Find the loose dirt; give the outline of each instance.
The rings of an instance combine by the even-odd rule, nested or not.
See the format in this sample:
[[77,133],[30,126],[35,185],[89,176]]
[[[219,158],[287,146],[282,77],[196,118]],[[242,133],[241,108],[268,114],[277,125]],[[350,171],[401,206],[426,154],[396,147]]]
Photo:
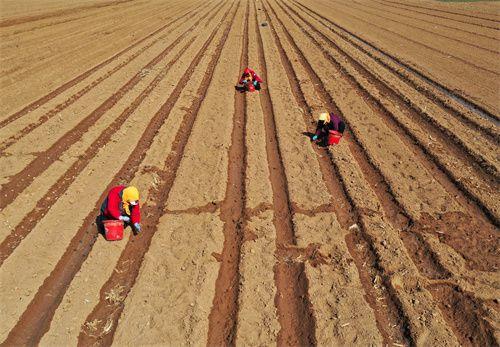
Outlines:
[[[493,2],[455,2],[383,0],[351,1],[300,0],[74,1],[49,0],[36,2],[3,0],[0,15],[0,339],[3,345],[213,345],[384,345],[403,346],[498,345],[500,333],[499,303],[499,138],[500,104],[498,99],[500,4]],[[107,242],[96,230],[95,219],[107,191],[116,184],[132,184],[140,188],[143,232],[135,236],[127,228],[122,242]],[[325,149],[309,141],[319,111],[337,112],[348,125],[340,144]],[[252,67],[264,80],[261,92],[241,93],[234,88],[243,68]]]

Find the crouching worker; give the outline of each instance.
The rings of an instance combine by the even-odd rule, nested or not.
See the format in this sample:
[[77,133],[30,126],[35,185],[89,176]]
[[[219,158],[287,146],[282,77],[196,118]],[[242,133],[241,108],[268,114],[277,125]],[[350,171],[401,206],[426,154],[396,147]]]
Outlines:
[[115,187],[110,190],[100,209],[101,213],[98,218],[100,223],[99,228],[103,230],[102,222],[105,220],[122,220],[126,226],[130,225],[134,230],[134,234],[138,234],[141,230],[140,222],[141,218],[139,202],[139,192],[137,188],[132,186],[126,187],[121,185]]
[[255,71],[249,68],[246,68],[243,72],[241,77],[239,81],[239,84],[243,86],[244,90],[249,91],[259,90],[261,89],[261,85],[259,84],[263,83],[263,80],[257,75]]
[[324,145],[328,145],[328,140],[330,131],[336,131],[342,135],[345,129],[345,124],[340,117],[332,113],[322,112],[324,113],[320,113],[316,130],[315,134],[312,138],[313,141],[320,143]]

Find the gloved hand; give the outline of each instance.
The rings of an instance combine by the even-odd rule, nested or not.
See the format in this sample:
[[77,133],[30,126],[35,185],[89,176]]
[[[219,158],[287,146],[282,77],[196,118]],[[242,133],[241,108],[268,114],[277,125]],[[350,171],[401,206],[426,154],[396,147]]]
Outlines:
[[312,138],[313,141],[316,141],[318,139],[318,135],[314,135]]
[[141,231],[141,227],[139,223],[134,223],[134,227],[136,231],[136,233],[139,233]]
[[119,220],[126,222],[130,222],[130,217],[126,216],[121,216],[120,215]]

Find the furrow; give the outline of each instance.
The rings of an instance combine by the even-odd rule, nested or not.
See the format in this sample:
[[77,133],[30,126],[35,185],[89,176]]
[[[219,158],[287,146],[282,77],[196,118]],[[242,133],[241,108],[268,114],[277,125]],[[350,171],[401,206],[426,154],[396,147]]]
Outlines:
[[[174,29],[173,33],[143,53],[140,58],[132,61],[118,73],[101,82],[98,88],[92,89],[73,104],[60,112],[57,116],[50,119],[43,126],[34,129],[9,147],[0,159],[2,168],[1,173],[0,184],[5,184],[9,178],[19,172],[35,158],[36,154],[46,150],[81,121],[86,116],[122,85],[126,83],[136,72],[141,70],[144,64],[161,52],[164,48],[175,40],[179,34],[192,23],[188,22]],[[55,106],[71,93],[75,92],[85,83],[83,82],[62,94],[28,115],[0,130],[0,138],[6,138],[40,117],[44,112]],[[126,58],[137,49],[112,62],[112,65],[90,77],[86,81],[91,81]],[[142,79],[146,78],[148,74],[156,72],[154,71],[142,70],[141,75]],[[35,142],[37,144],[36,148],[37,152],[31,152],[32,147],[30,145]],[[148,24],[141,33],[149,31],[151,24]],[[78,57],[70,60],[78,65]],[[102,124],[102,116],[96,126]],[[53,82],[54,78],[46,76]],[[94,59],[87,57],[89,61]],[[156,20],[151,22],[157,24]],[[92,133],[90,129],[87,134]]]
[[[88,257],[72,281],[55,313],[48,332],[44,336],[40,343],[42,345],[76,345],[83,323],[100,299],[100,290],[112,274],[129,238],[135,238],[126,229],[123,242],[107,242],[104,237],[98,237]],[[150,204],[151,193],[161,185],[159,173],[162,172],[166,156],[170,153],[175,138],[190,107],[204,77],[217,42],[222,37],[222,30],[219,30],[205,51],[201,60],[197,65],[168,116],[158,130],[145,156],[136,169],[136,173],[132,179],[122,183],[138,187],[141,192],[141,209]],[[136,286],[144,282],[141,274],[149,260],[154,259],[159,246],[162,257],[157,259],[165,260],[171,268],[179,268],[166,258],[164,251],[176,247],[165,246],[161,238],[172,234],[163,232],[161,218],[158,227],[159,232],[154,236],[138,277],[132,291],[127,297],[134,296],[134,291],[152,295],[162,300],[150,290],[144,291]],[[174,88],[169,81],[178,81],[191,62],[191,59],[183,59],[179,65],[180,69],[174,68],[170,77],[152,97],[150,115],[155,113]],[[193,58],[222,19],[231,3],[226,3],[223,10],[217,14],[216,19],[208,24],[185,55]],[[127,313],[128,299],[124,302],[125,307],[115,332],[114,343],[120,345],[131,343],[123,342],[119,336],[122,329],[130,336],[143,336],[138,328],[131,328],[134,323],[121,323]],[[175,210],[172,214],[165,208],[162,219],[183,219],[187,215],[179,215]],[[218,209],[218,205],[206,205],[204,215],[213,214]],[[143,300],[139,306],[141,314],[149,313]],[[161,292],[167,296],[176,295],[163,286]],[[135,314],[133,317],[141,324],[147,324],[146,320]],[[195,124],[204,121],[205,117],[199,114]],[[186,237],[192,239],[194,235],[192,230],[186,233]],[[215,277],[218,264],[212,261]],[[190,154],[188,145],[184,152],[184,157]],[[84,305],[74,305],[84,297]],[[180,252],[191,261],[192,255]],[[170,282],[174,287],[180,283],[175,280]],[[145,111],[140,110],[136,113],[146,116]],[[116,287],[112,289],[116,293],[120,291],[120,287]],[[114,172],[105,181],[106,187]],[[208,243],[201,243],[199,247],[207,247]],[[211,230],[212,233],[221,233],[221,230]],[[193,142],[193,131],[188,142]],[[148,286],[152,285],[151,281],[145,280]],[[169,271],[171,278],[178,278]],[[159,281],[166,279],[162,276],[158,276]],[[214,288],[215,279],[209,286]],[[118,304],[118,301],[110,302],[108,304]],[[194,209],[186,214],[196,213]],[[194,254],[200,254],[191,247]],[[210,299],[214,293],[205,296]],[[145,338],[142,344],[149,344]],[[92,283],[92,287],[88,287],[86,283]],[[106,262],[101,262],[104,255]],[[93,335],[101,334],[100,330]],[[203,29],[203,23],[198,26]],[[206,258],[211,258],[209,253]],[[205,99],[211,98],[207,95]]]
[[379,63],[382,66],[399,76],[400,79],[428,98],[428,100],[434,102],[464,124],[482,132],[492,143],[499,143],[499,134],[497,128],[498,122],[494,119],[489,119],[487,115],[482,115],[475,113],[468,107],[461,103],[452,95],[451,95],[431,81],[426,81],[417,74],[408,69],[397,60],[382,51],[370,46],[348,32],[341,31],[340,27],[334,28],[330,23],[319,17],[310,16],[312,17],[332,32],[337,35],[357,49]]
[[[109,320],[113,321],[112,329],[103,336],[92,336],[84,332],[86,328],[82,327],[82,332],[79,337],[79,345],[87,345],[92,344],[107,345],[111,343],[124,306],[114,307],[109,306],[105,297],[107,292],[116,287],[124,288],[122,294],[126,297],[136,281],[143,259],[149,248],[152,238],[157,230],[157,224],[163,213],[163,207],[168,199],[170,192],[195,120],[206,94],[207,89],[212,79],[214,70],[227,38],[238,9],[236,9],[228,22],[221,40],[217,45],[216,51],[213,55],[204,78],[197,92],[202,97],[194,99],[189,111],[183,121],[170,152],[165,161],[164,168],[159,174],[162,183],[161,187],[151,193],[150,204],[145,207],[143,212],[147,219],[144,223],[144,229],[150,231],[142,234],[140,238],[135,241],[129,241],[116,266],[117,269],[127,269],[127,271],[114,272],[101,289],[101,296],[100,301],[94,308],[91,314],[87,317],[86,322],[97,320],[105,323]],[[195,58],[186,73],[180,81],[185,85],[201,59],[206,48],[210,43],[218,31],[215,30],[203,48]],[[169,107],[171,108],[175,101],[171,101]],[[228,19],[229,11],[223,18]],[[182,91],[181,87],[176,96]],[[161,111],[160,116],[165,113]]]
[[385,3],[389,3],[396,4],[402,6],[407,10],[412,12],[423,13],[427,15],[439,18],[451,19],[462,23],[475,25],[487,27],[492,29],[499,30],[498,27],[490,27],[482,25],[477,23],[473,23],[459,20],[444,16],[440,16],[423,12],[419,12],[415,10],[405,8],[407,7],[418,8],[438,12],[446,13],[458,16],[461,16],[469,18],[474,18],[486,21],[497,22],[495,23],[500,23],[500,21],[486,18],[478,16],[475,16],[467,14],[462,14],[450,11],[442,10],[433,8],[433,9],[421,6],[400,3],[392,1],[384,1]]
[[438,303],[449,325],[452,327],[462,346],[498,346],[498,341],[495,336],[495,329],[489,321],[482,318],[487,315],[484,306],[480,303],[470,293],[464,293],[458,286],[439,284],[428,286],[429,291],[431,292]]
[[[461,39],[445,35],[440,33],[436,31],[428,30],[421,27],[413,24],[409,21],[404,22],[396,20],[391,17],[385,16],[378,13],[366,10],[367,6],[361,3],[361,8],[355,5],[360,5],[360,3],[353,1],[352,4],[353,6],[351,8],[355,9],[359,12],[374,16],[383,19],[387,21],[392,22],[411,28],[431,34],[435,37],[443,38],[448,41],[456,42],[459,44],[471,47],[496,55],[500,53],[498,49],[492,49],[470,42],[465,41]],[[342,7],[346,4],[341,3]],[[388,12],[383,11],[387,14]],[[400,16],[395,17],[399,18]]]
[[[434,339],[451,342],[451,336],[442,327],[439,317],[434,318],[439,322],[437,327],[428,328],[415,318],[423,313],[427,317],[434,317],[436,310],[435,306],[429,305],[423,312],[421,307],[415,311],[410,302],[411,296],[407,295],[414,290],[415,282],[404,289],[392,282],[401,283],[401,280],[396,276],[387,274],[394,274],[393,260],[389,260],[387,251],[381,251],[381,246],[387,242],[380,238],[374,239],[374,235],[383,235],[386,239],[389,228],[377,214],[376,205],[371,203],[370,209],[366,208],[366,202],[377,201],[376,197],[368,189],[359,189],[366,186],[361,173],[351,164],[356,161],[343,147],[337,147],[338,151],[332,151],[331,156],[341,175],[342,180],[348,192],[349,199],[352,203],[359,218],[359,224],[361,228],[353,226],[352,231],[346,238],[349,249],[355,260],[359,269],[370,268],[369,277],[364,279],[366,284],[374,287],[375,297],[368,297],[368,301],[374,301],[373,306],[378,303],[392,314],[397,313],[389,322],[396,320],[396,324],[391,323],[386,330],[394,343],[422,343],[429,334]],[[429,300],[429,293],[423,293],[422,297],[428,304]],[[395,326],[400,326],[402,331],[394,331]],[[398,261],[398,264],[412,264],[402,261]],[[365,272],[360,270],[362,279]],[[395,232],[391,231],[391,238]],[[381,320],[382,324],[388,321]],[[346,172],[346,168],[352,172]],[[388,299],[384,293],[388,293]],[[382,319],[378,314],[377,318]]]
[[155,78],[147,87],[111,124],[91,145],[85,152],[59,179],[37,203],[34,209],[24,217],[24,218],[8,236],[4,239],[0,245],[0,267],[8,256],[10,256],[21,242],[36,226],[38,221],[48,212],[59,196],[61,196],[75,180],[78,175],[88,164],[95,156],[101,148],[105,145],[128,118],[157,86],[163,79],[175,62],[182,57],[184,53],[191,45],[195,41],[195,36],[187,41],[187,43],[166,65]]
[[[240,276],[239,271],[244,229],[247,222],[244,213],[246,205],[245,201],[246,197],[245,182],[247,159],[245,144],[246,140],[245,130],[247,118],[247,95],[235,90],[234,97],[234,104],[233,127],[228,157],[228,175],[225,198],[220,207],[220,217],[223,222],[224,245],[220,257],[220,267],[215,289],[212,307],[209,317],[208,346],[214,346],[231,345],[235,344]],[[240,56],[240,72],[248,65],[248,38],[249,2],[247,2],[244,27],[242,38],[242,50]]]
[[[274,41],[278,49],[283,66],[287,74],[293,95],[302,112],[305,125],[311,135],[314,129],[313,112],[317,112],[322,111],[322,105],[312,98],[307,100],[302,89],[307,87],[302,87],[304,81],[298,78],[295,71],[297,68],[291,61],[278,36],[272,20],[270,20]],[[331,170],[331,164],[327,158],[327,153],[326,149],[314,146],[322,176],[329,191],[331,196],[340,199],[342,202],[332,200],[326,205],[334,211],[340,223],[343,227],[347,227],[353,223],[353,217],[348,203],[346,203],[345,193],[339,182],[338,177],[335,172]],[[268,6],[272,13],[276,16],[273,9],[268,5],[263,8],[269,19]],[[295,211],[299,207],[294,207]],[[281,25],[283,24],[277,19]]]
[[119,5],[128,2],[132,0],[120,0],[116,1],[111,1],[103,3],[96,4],[78,7],[65,10],[56,11],[51,13],[43,14],[34,16],[30,16],[17,18],[0,21],[0,27],[5,27],[22,24],[28,22],[36,21],[48,18],[56,17],[72,13],[75,11],[82,11],[90,9],[100,8]]
[[[13,211],[17,211],[22,214],[16,216],[12,221],[14,226],[18,225],[22,218],[34,207],[36,203],[57,180],[61,174],[56,169],[66,171],[73,163],[77,157],[90,158],[90,156],[85,156],[85,151],[87,147],[93,147],[92,143],[104,143],[98,139],[101,133],[109,133],[109,128],[107,131],[105,126],[110,126],[113,121],[113,113],[117,111],[116,118],[121,111],[126,112],[128,100],[122,98],[119,102],[103,114],[98,123],[90,126],[88,131],[70,147],[60,149],[61,155],[58,156],[57,160],[49,166],[29,184],[22,194],[17,196],[10,205],[5,208],[4,212],[8,214]],[[140,81],[138,85],[134,86],[128,94],[128,98],[134,100],[145,84],[144,83],[151,80],[162,67],[156,67],[143,76],[142,71],[143,62],[138,61],[133,65],[139,72]],[[178,35],[171,37],[167,42],[156,47],[154,51],[150,53],[148,59],[164,51],[167,44],[173,44],[169,46],[174,50],[172,54],[177,53],[179,46],[174,47],[179,40],[177,36],[181,34],[184,29],[188,28],[187,25],[174,32]],[[48,187],[45,189],[35,189],[34,184],[40,184]],[[109,94],[105,94],[93,105],[98,105],[100,101],[106,99]],[[130,78],[130,74],[122,73],[122,81]],[[31,195],[31,200],[27,202],[25,200],[25,195]],[[148,93],[144,93],[141,98],[147,97]],[[3,239],[7,233],[5,232],[1,234]],[[77,123],[79,119],[73,121],[73,124]],[[170,58],[169,53],[165,57]],[[54,203],[56,199],[51,201]]]
[[[277,344],[294,345],[316,345],[315,330],[315,321],[308,296],[308,286],[304,264],[282,261],[278,261],[274,268],[277,291],[275,302],[278,312],[278,318],[281,328],[278,334]],[[291,205],[288,190],[287,178],[285,174],[279,142],[277,135],[275,115],[272,101],[268,90],[258,94],[264,115],[267,159],[269,166],[270,178],[273,195],[273,206],[274,210],[273,223],[276,230],[276,257],[281,259],[279,250],[296,244]],[[264,81],[268,81],[268,76],[266,64],[266,57],[257,15],[255,19],[258,40],[259,61]]]
[[[6,344],[38,341],[48,329],[54,313],[62,299],[68,286],[71,282],[92,248],[97,236],[95,227],[92,223],[99,210],[100,204],[111,187],[133,176],[136,172],[155,136],[169,114],[180,94],[217,31],[215,30],[198,52],[195,58],[179,80],[174,90],[153,117],[142,134],[138,146],[134,148],[119,171],[112,179],[92,210],[87,216],[52,272],[45,280],[15,326],[10,332]],[[136,242],[131,239],[131,244],[141,245],[149,236],[143,236]],[[150,211],[153,207],[146,207],[145,215]],[[124,254],[129,255],[130,247],[135,247],[130,245]],[[170,154],[169,159],[174,160],[176,154]],[[201,87],[207,87],[205,82]]]
[[[378,330],[383,337],[385,343],[408,341],[405,331],[408,324],[404,319],[404,315],[398,308],[398,300],[393,298],[387,293],[377,289],[372,285],[377,278],[381,278],[382,271],[378,265],[375,254],[365,239],[358,237],[357,243],[363,244],[363,252],[353,248],[350,241],[345,245],[354,260],[367,301],[374,313]],[[335,105],[330,102],[324,94],[318,94],[312,86],[322,83],[312,69],[291,37],[286,28],[277,16],[273,8],[268,5],[273,17],[269,22],[274,23],[275,19],[280,25],[291,47],[287,51],[283,48],[273,24],[270,24],[285,65],[289,66],[287,73],[290,83],[293,87],[298,103],[302,105],[304,121],[309,131],[314,131],[314,118],[311,109],[322,109],[326,108],[338,111]],[[355,223],[359,223],[359,216],[348,197],[337,167],[332,160],[332,155],[327,149],[314,146],[316,151],[325,182],[331,195],[335,200],[335,212],[342,228],[346,230]],[[297,65],[291,65],[289,54],[290,50],[295,52],[298,57],[293,61],[298,61],[303,68],[299,69]],[[349,344],[355,341],[341,340],[323,342],[333,344]],[[360,152],[356,143],[349,141],[349,146],[353,152]],[[371,167],[357,158],[357,164],[362,166],[365,172]],[[377,177],[371,169],[364,177]],[[367,344],[376,337],[368,335]],[[301,74],[300,83],[295,71],[296,70]],[[380,302],[380,298],[384,298],[385,308]],[[346,240],[351,237],[350,233],[345,233]],[[372,265],[369,271],[366,267],[367,263]],[[310,79],[312,83],[307,83],[305,79]],[[306,89],[306,96],[301,88]],[[366,331],[371,330],[365,325]]]
[[[34,122],[30,123],[20,130],[3,141],[0,145],[0,154],[5,154],[5,149],[38,127],[42,125],[65,109],[71,105],[94,88],[113,75],[132,61],[138,57],[149,48],[153,46],[172,31],[168,31],[150,42],[131,55],[107,72],[91,82],[62,102],[58,104],[40,117]],[[186,16],[185,22],[194,16],[197,12],[190,12],[178,17],[162,28],[164,30],[172,26],[173,24]]]
[[[185,344],[194,345],[206,343],[209,327],[209,316],[214,296],[219,269],[220,254],[224,245],[223,224],[217,208],[214,213],[207,211],[198,215],[163,215],[135,285],[127,297],[115,338],[116,343],[120,345],[137,344],[160,344],[167,340],[174,344]],[[241,2],[216,68],[204,102],[200,108],[166,205],[168,211],[191,210],[197,207],[202,208],[224,200],[229,161],[228,156],[233,122],[234,102],[226,102],[234,97],[233,83],[239,72],[240,57],[245,7],[245,2]],[[132,333],[128,327],[133,327],[138,334]]]
[[[112,53],[123,48],[122,44],[128,45],[130,39],[135,39],[126,33],[127,28],[141,35],[151,32],[157,28],[155,24],[169,9],[154,9],[137,6],[124,12],[100,14],[93,17],[91,23],[82,23],[82,26],[76,25],[74,29],[67,28],[68,32],[64,32],[57,40],[51,40],[52,37],[58,37],[57,33],[46,39],[46,45],[40,45],[40,41],[44,41],[42,35],[35,34],[33,41],[23,40],[17,44],[15,40],[4,48],[5,58],[2,66],[13,66],[0,77],[0,82],[4,90],[4,97],[13,101],[6,105],[1,105],[9,112],[44,94],[47,87],[52,89],[76,75],[73,70],[64,70],[71,66],[67,60],[71,59],[74,63],[82,66],[77,73],[86,70],[94,64],[108,57]],[[30,90],[18,100],[15,96],[17,81],[30,81]],[[47,82],[46,87],[40,91],[40,82]],[[85,26],[92,28],[91,30],[81,30]],[[136,13],[144,14],[138,17]],[[117,18],[124,18],[121,22]],[[20,45],[26,48],[21,50]]]
[[88,15],[79,16],[51,22],[42,24],[38,26],[35,26],[17,30],[11,33],[4,34],[0,35],[0,38],[11,38],[15,35],[36,31],[41,29],[53,27],[58,25],[72,22],[88,18],[91,18],[92,14],[86,14]]
[[[8,182],[1,187],[0,194],[2,198],[0,201],[0,210],[9,204],[32,182],[33,178],[38,176],[60,157],[65,150],[72,145],[97,121],[112,107],[141,81],[142,78],[141,71],[145,69],[150,70],[154,67],[189,33],[197,26],[193,25],[185,31],[170,45],[154,58],[114,93],[109,97],[92,112],[78,123],[78,125],[68,132],[48,149],[40,154],[21,171],[10,178]],[[209,14],[209,11],[203,17],[199,18],[196,24]]]
[[[461,57],[457,55],[451,54],[442,50],[431,45],[433,43],[425,43],[416,39],[404,35],[394,30],[389,29],[383,26],[375,24],[373,21],[371,22],[359,16],[350,13],[347,15],[361,22],[372,26],[384,32],[386,32],[412,44],[416,46],[420,46],[438,54],[442,55],[468,66],[472,67],[473,69],[482,71],[487,73],[493,76],[498,76],[500,73],[494,69],[490,69],[489,64],[485,64],[485,66],[478,65],[466,57]],[[469,56],[470,59],[473,56]]]
[[[392,226],[389,230],[395,230],[390,233],[386,231],[382,239],[378,233],[376,237],[367,228],[369,243],[376,249],[378,254],[385,253],[380,251],[380,242],[383,248],[390,248],[390,242],[402,243],[398,236],[403,239],[405,245],[408,249],[419,271],[426,276],[433,278],[445,278],[450,276],[440,263],[439,257],[429,247],[420,235],[405,236],[406,230],[401,230],[406,222],[405,219],[399,220],[394,218],[394,211],[403,216],[407,215],[389,194],[390,186],[386,185],[384,179],[371,169],[372,173],[364,168],[363,173],[377,197],[382,204],[385,215],[389,217],[390,222]],[[357,160],[359,165],[358,154],[353,151],[353,158],[350,160],[345,157],[346,154],[335,151],[337,156],[333,157],[336,164],[340,166],[342,171],[347,173],[351,172],[349,176],[353,175],[352,169],[347,171],[341,167],[347,163],[352,162],[352,159]],[[361,224],[365,224],[367,220],[374,219],[371,223],[376,222],[372,228],[380,224],[374,216],[376,212],[373,207],[369,207],[369,211],[365,206],[360,211],[362,217]],[[415,322],[412,316],[409,321],[412,332],[413,340],[417,341],[425,336],[422,332],[421,322]],[[402,299],[402,305],[405,310],[410,310],[408,303],[408,296],[404,292],[400,293],[401,288],[393,287],[394,292],[399,292]],[[469,331],[458,333],[459,329],[447,319],[448,323],[457,334],[458,339],[463,340],[463,335],[472,334]],[[399,262],[401,264],[412,264],[408,254],[402,254],[408,260]],[[443,306],[441,308],[446,318],[450,314],[450,310]],[[474,322],[483,326],[483,319],[476,316]],[[430,300],[429,293],[426,293],[423,297],[427,303]],[[436,309],[436,305],[425,305],[433,308],[434,312],[432,315],[435,316]],[[365,204],[371,199],[367,199],[360,202],[354,202],[357,204],[361,203]],[[441,335],[440,340],[445,336],[435,330],[437,336]],[[328,99],[325,89],[321,94],[325,95],[324,99]],[[468,301],[463,296],[460,301],[464,303]],[[443,322],[441,318],[441,322],[434,322],[439,325],[443,326]],[[484,331],[488,334],[492,332],[486,328]],[[320,80],[314,85],[322,85]],[[362,215],[368,213],[369,219]],[[347,188],[350,190],[357,193],[353,188]],[[382,259],[382,263],[388,259]],[[461,297],[457,294],[457,300]],[[414,307],[420,305],[409,305]],[[345,182],[352,182],[352,179]],[[396,231],[399,229],[399,236]],[[436,329],[431,326],[430,329]],[[379,186],[381,182],[383,186]],[[416,309],[421,311],[421,308]],[[335,147],[339,149],[342,147]],[[432,292],[430,288],[427,289]]]
[[[441,21],[437,23],[431,20],[424,19],[420,16],[416,17],[411,15],[405,14],[405,10],[399,10],[399,12],[389,11],[390,8],[395,9],[392,6],[381,3],[376,0],[372,0],[380,5],[385,6],[383,7],[371,6],[365,5],[369,8],[376,10],[383,10],[384,12],[393,14],[397,16],[430,24],[434,25],[436,29],[437,27],[451,29],[455,31],[467,34],[470,34],[492,40],[496,40],[496,36],[489,36],[484,34],[476,31],[465,30],[469,28],[469,27],[460,24],[456,24],[453,27],[450,22],[446,21]],[[389,9],[385,7],[386,5]]]
[[[244,241],[241,247],[240,266],[240,291],[238,295],[238,307],[237,324],[235,344],[252,346],[276,344],[278,332],[280,327],[274,301],[277,291],[274,279],[276,232],[273,224],[272,191],[266,154],[265,132],[262,109],[259,100],[259,92],[246,93],[247,102],[246,127],[245,132],[247,156],[245,186],[245,207]],[[251,5],[249,14],[250,18],[248,32],[248,65],[260,74],[258,59],[256,23],[253,19],[255,15],[255,6]],[[266,90],[268,81],[264,81],[261,87]]]
[[[148,85],[169,60],[179,51],[188,40],[184,40],[182,44],[177,45],[156,67],[147,73],[142,75],[140,82],[128,93],[126,98],[122,98],[111,108],[94,124],[70,147],[64,150],[56,161],[49,166],[29,184],[23,193],[19,195],[6,207],[1,212],[2,216],[9,220],[10,227],[0,230],[0,240],[4,239],[36,205],[37,203],[54,184],[85,152],[112,123],[123,112],[129,107],[132,102]],[[75,105],[76,109],[72,107],[64,114],[64,118],[69,117],[62,122],[58,116],[51,124],[52,132],[44,132],[43,128],[26,138],[20,143],[16,144],[16,148],[22,150],[23,146],[29,149],[34,140],[41,151],[47,148],[63,134],[74,126],[85,116],[109,96],[117,87],[128,80],[132,75],[141,70],[145,63],[165,49],[165,47],[173,43],[182,32],[193,24],[189,23],[177,29],[171,36],[141,58],[119,76],[120,85],[113,80],[106,82],[106,93],[93,92]],[[3,158],[5,163],[12,164],[8,167],[4,167],[5,172],[13,167],[19,167],[19,163],[27,162],[25,155]],[[107,142],[106,146],[113,145],[113,142]],[[79,109],[88,110],[80,114]],[[121,129],[118,133],[124,132]],[[52,201],[51,205],[57,202]]]
[[[99,33],[110,28],[110,24],[116,24],[116,20],[113,22],[113,15],[128,18],[131,13],[143,10],[145,19],[151,18],[152,10],[145,10],[144,4],[132,3],[126,7],[118,9],[119,10],[110,8],[103,11],[101,10],[95,11],[91,16],[79,23],[72,23],[61,28],[54,29],[52,37],[48,32],[49,30],[36,31],[21,36],[17,38],[25,47],[24,51],[19,53],[18,59],[22,60],[25,55],[34,54],[38,57],[36,64],[43,60],[59,55],[50,54],[49,48],[60,42],[65,46],[69,44],[68,48],[80,45],[85,44],[83,37],[92,33]],[[11,36],[6,36],[6,40],[2,40],[1,46],[5,52],[0,59],[0,63],[16,65],[20,62],[13,53],[17,47],[14,39],[13,41]],[[36,51],[35,45],[39,46],[41,51]],[[125,23],[120,23],[119,27]],[[73,41],[70,39],[74,37]]]
[[383,50],[367,40],[339,25],[303,4],[297,1],[294,1],[298,6],[306,11],[306,13],[311,13],[327,22],[334,27],[346,33],[357,40],[363,43],[372,49],[395,62],[400,66],[419,77],[422,80],[435,87],[437,87],[442,91],[456,100],[481,116],[492,121],[500,122],[500,118],[494,113],[493,113],[469,99],[457,93],[436,80],[430,77],[418,69],[413,67],[399,59],[395,56]]
[[[315,68],[310,64],[314,62],[307,59],[304,49],[301,49],[296,46],[303,53],[301,54],[305,56],[304,61],[309,62],[309,71],[311,72],[311,76],[315,76],[316,79],[315,84],[319,86],[323,85],[323,90],[319,95],[323,95],[326,100],[330,100],[330,105],[335,105],[334,96],[337,95],[340,97],[341,94],[336,93],[339,92],[339,88],[331,89],[332,93],[331,95],[324,81],[324,77],[320,78],[317,73],[320,68]],[[363,137],[358,133],[356,124],[358,124],[361,114],[352,118],[352,123],[350,117],[346,117],[345,121],[349,124],[351,129],[353,138],[355,142],[359,144],[359,147],[363,149],[363,152],[367,153],[367,158],[371,158],[370,161],[374,167],[381,167],[375,164],[377,161],[373,157],[374,152],[368,149],[365,142]],[[339,66],[334,59],[328,59],[328,55],[326,55],[326,62],[337,69],[338,75],[342,77],[342,81],[345,81],[346,85],[350,84],[348,78],[342,74],[343,70],[339,68]],[[362,104],[366,111],[356,110],[358,112],[365,112],[370,110],[370,104],[363,102]],[[387,138],[386,141],[388,141],[395,135],[390,133],[384,134]],[[326,66],[327,64],[322,61],[318,61],[315,65],[321,64],[321,66]],[[295,22],[298,29],[295,30],[296,36],[299,32],[296,30],[302,30],[300,26]],[[321,46],[316,43],[317,47],[316,49],[323,53],[326,53],[321,50]],[[314,42],[314,38],[312,36],[308,36],[307,33],[303,34],[307,36]],[[288,18],[293,22],[295,19],[288,14]],[[353,83],[354,90],[357,90],[357,85]],[[296,40],[296,45],[301,42],[298,40]],[[283,10],[283,6],[279,4],[281,10]],[[354,109],[348,113],[355,113]],[[376,128],[373,130],[377,130],[383,131]],[[377,126],[380,123],[376,122]],[[372,137],[376,135],[373,133]],[[375,126],[375,124],[371,124],[371,125]],[[387,161],[390,158],[386,158]],[[400,165],[403,163],[399,163]],[[396,137],[393,138],[396,139]]]
[[[367,98],[372,102],[374,106],[382,115],[386,115],[387,122],[413,150],[427,167],[437,166],[440,173],[440,180],[448,187],[455,186],[455,191],[461,191],[460,195],[465,195],[465,200],[472,200],[478,205],[479,209],[487,215],[492,222],[496,223],[498,211],[497,203],[491,199],[490,193],[495,190],[496,181],[486,173],[482,174],[480,168],[469,164],[470,161],[482,162],[464,150],[450,145],[449,140],[445,139],[443,135],[434,130],[435,123],[414,123],[423,113],[418,114],[419,110],[415,108],[408,110],[409,114],[406,117],[406,105],[409,101],[407,97],[398,95],[394,89],[380,80],[370,71],[360,65],[355,59],[318,31],[310,23],[305,22],[331,45],[347,58],[350,64],[344,64],[340,58],[332,56],[328,50],[309,33],[305,32],[308,37],[320,47],[326,58],[352,80],[352,84]],[[391,104],[380,98],[388,94],[396,97],[395,104]],[[449,159],[450,151],[458,158],[467,158],[459,162]],[[350,67],[355,66],[362,70],[356,78],[357,70]],[[374,93],[369,91],[375,87],[381,90]],[[366,80],[366,74],[373,82]],[[404,140],[408,136],[412,141]],[[298,25],[297,20],[291,18]]]
[[[133,43],[133,44],[125,48],[104,61],[65,83],[49,93],[28,105],[22,109],[0,121],[0,128],[1,128],[34,110],[80,82],[84,80],[95,72],[139,45],[169,27],[173,23],[169,23],[162,26],[151,33]],[[184,15],[178,17],[174,22],[178,21],[189,14],[193,9],[189,9]]]
[[[460,236],[446,238],[445,240],[461,253],[467,260],[470,266],[474,268],[486,269],[495,268],[495,264],[494,257],[491,256],[489,247],[491,237],[494,233],[494,226],[488,221],[488,217],[495,224],[495,217],[488,214],[488,210],[481,207],[481,203],[467,195],[467,190],[462,188],[462,181],[469,179],[474,176],[474,173],[468,172],[469,178],[465,175],[453,182],[453,177],[446,168],[443,170],[442,166],[436,166],[433,162],[429,162],[426,156],[427,152],[421,153],[418,148],[414,148],[414,144],[406,139],[405,134],[399,133],[398,127],[394,127],[390,122],[386,124],[397,133],[402,141],[413,151],[429,171],[433,173],[435,178],[461,206],[459,213],[454,213],[452,208],[451,213],[437,218],[445,218],[450,224],[444,227],[451,235],[460,229]],[[391,174],[381,173],[387,183],[394,188],[392,194],[399,202],[408,215],[411,215],[414,221],[420,220],[422,212],[429,208],[427,205],[433,205],[434,201],[427,202],[419,207],[408,201],[408,195],[400,195],[398,198],[397,189],[398,182],[390,180]],[[474,230],[475,237],[478,241],[475,250],[463,246],[461,242],[455,241],[455,238],[466,237],[471,232],[460,228],[461,220],[472,216],[479,222]],[[369,92],[356,82],[352,86],[364,92],[363,97],[368,100],[372,98]],[[381,103],[375,103],[376,111],[380,112],[383,116],[386,112],[391,115]],[[482,195],[488,199],[495,200],[491,193]],[[432,217],[422,221],[423,224],[432,223]],[[329,59],[334,66],[339,66],[336,59]],[[340,66],[340,71],[354,78]],[[429,210],[424,214],[426,217],[428,212],[431,215],[436,212]],[[461,165],[455,172],[460,172]],[[320,49],[323,49],[321,45],[317,43]],[[441,210],[435,206],[436,211]],[[393,111],[392,115],[398,112]],[[484,252],[484,250],[489,250],[489,252]],[[382,165],[377,164],[378,168]],[[488,192],[493,191],[489,188]],[[398,164],[401,165],[401,159]]]

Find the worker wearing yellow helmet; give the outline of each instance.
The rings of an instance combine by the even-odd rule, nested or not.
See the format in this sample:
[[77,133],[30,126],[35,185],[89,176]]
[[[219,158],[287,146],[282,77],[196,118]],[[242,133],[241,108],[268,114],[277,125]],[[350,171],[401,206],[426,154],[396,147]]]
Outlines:
[[101,207],[101,214],[99,219],[102,221],[111,219],[122,220],[127,225],[131,225],[137,235],[141,230],[141,226],[140,224],[141,218],[139,202],[139,192],[137,188],[132,186],[127,187],[122,185],[111,188]]

